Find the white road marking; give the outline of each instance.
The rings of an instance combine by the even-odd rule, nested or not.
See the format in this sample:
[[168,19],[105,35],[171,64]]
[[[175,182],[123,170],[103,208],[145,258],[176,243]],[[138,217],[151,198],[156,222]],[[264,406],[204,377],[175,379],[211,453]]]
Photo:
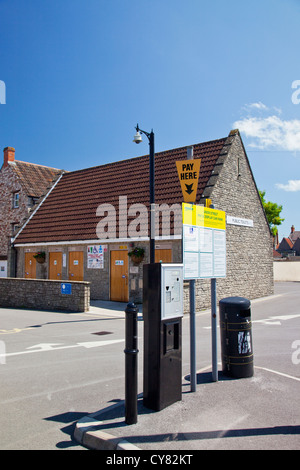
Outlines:
[[[256,320],[252,320],[252,323],[260,323],[266,325],[275,325],[280,326],[282,321],[285,321],[293,319],[300,318],[300,314],[290,314],[292,315],[288,315],[270,316],[269,318]],[[211,329],[211,326],[205,326],[207,327],[203,327],[203,329]],[[216,326],[219,328],[219,325]]]
[[276,371],[267,368],[256,366],[254,366],[255,368],[269,372],[285,377],[291,379],[295,380],[300,382],[300,378],[292,376]]
[[16,352],[12,353],[0,354],[0,357],[7,357],[27,354],[34,353],[49,351],[54,351],[66,349],[76,348],[80,347],[91,348],[109,345],[119,343],[124,341],[124,339],[119,340],[114,340],[100,341],[88,342],[78,343],[73,345],[63,346],[59,346],[59,343],[43,343],[31,346],[24,351]]
[[269,325],[281,325],[281,322],[293,319],[298,318],[300,317],[300,314],[291,314],[293,315],[288,315],[270,316],[269,318],[265,319],[257,320],[253,320],[252,323],[261,323]]

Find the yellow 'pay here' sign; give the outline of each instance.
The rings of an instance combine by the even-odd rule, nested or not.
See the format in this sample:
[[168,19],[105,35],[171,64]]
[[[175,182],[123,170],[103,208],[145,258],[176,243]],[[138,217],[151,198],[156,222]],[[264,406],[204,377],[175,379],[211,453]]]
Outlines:
[[197,159],[195,160],[184,160],[176,162],[177,170],[180,182],[184,200],[184,202],[195,202],[196,200],[197,191],[201,159]]

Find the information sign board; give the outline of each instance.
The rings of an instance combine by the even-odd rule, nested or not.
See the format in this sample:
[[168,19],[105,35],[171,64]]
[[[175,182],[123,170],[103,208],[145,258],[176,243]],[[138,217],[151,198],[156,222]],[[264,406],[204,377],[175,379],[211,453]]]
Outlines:
[[65,294],[70,295],[72,294],[72,284],[70,283],[61,283],[61,294]]
[[104,267],[104,252],[107,251],[107,245],[93,245],[87,247],[87,268],[90,269],[103,269]]
[[184,203],[182,208],[183,220],[183,251],[184,279],[217,278],[226,276],[226,215],[224,211],[217,210],[200,206]]

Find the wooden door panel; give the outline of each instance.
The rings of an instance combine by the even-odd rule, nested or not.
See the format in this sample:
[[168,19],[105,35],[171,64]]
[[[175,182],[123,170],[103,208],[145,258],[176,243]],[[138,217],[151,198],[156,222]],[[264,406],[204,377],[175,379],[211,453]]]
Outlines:
[[36,260],[33,256],[37,253],[25,253],[25,278],[37,279],[36,278]]
[[156,263],[160,262],[165,263],[171,263],[172,261],[172,249],[156,249],[155,252],[155,261]]
[[62,278],[62,253],[60,252],[50,252],[49,255],[49,279],[54,280],[61,280]]
[[111,251],[110,274],[110,299],[113,301],[128,302],[129,298],[128,279],[128,255],[127,251],[120,251]]
[[78,281],[83,281],[84,274],[83,265],[83,252],[75,251],[73,252],[69,252],[69,280]]

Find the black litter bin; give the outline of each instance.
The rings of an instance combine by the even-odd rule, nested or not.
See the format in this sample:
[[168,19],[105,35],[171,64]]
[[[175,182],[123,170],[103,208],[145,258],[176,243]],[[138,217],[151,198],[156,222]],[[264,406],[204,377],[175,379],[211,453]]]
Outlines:
[[251,321],[251,305],[250,300],[240,297],[230,297],[220,300],[219,305],[220,330],[221,342],[222,370],[225,375],[236,378],[244,378],[253,376],[253,355]]

